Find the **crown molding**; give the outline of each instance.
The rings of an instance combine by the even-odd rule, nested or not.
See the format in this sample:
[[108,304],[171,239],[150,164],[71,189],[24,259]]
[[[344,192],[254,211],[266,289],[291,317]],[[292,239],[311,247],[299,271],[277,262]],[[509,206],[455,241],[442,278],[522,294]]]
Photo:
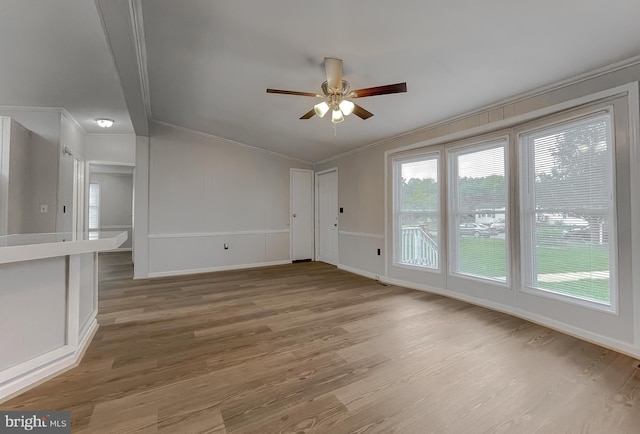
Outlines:
[[400,139],[420,134],[443,125],[462,120],[478,114],[519,102],[548,93],[614,72],[640,64],[640,55],[638,55],[621,61],[562,80],[507,98],[498,101],[430,124],[387,138],[380,140],[314,163],[316,165],[325,163],[349,156],[369,148],[385,145]]
[[134,42],[136,53],[138,71],[138,75],[142,92],[143,103],[147,114],[147,119],[152,119],[148,72],[146,42],[145,36],[142,4],[142,0],[129,0],[130,11]]
[[59,107],[45,107],[25,106],[0,106],[0,110],[23,111],[31,111],[54,112],[61,112],[66,109]]
[[77,128],[80,130],[83,135],[87,135],[86,131],[80,124],[71,114],[67,109],[60,107],[44,107],[22,106],[0,106],[0,110],[15,111],[29,111],[52,112],[56,112],[65,117]]
[[73,116],[66,109],[62,108],[61,110],[62,116],[64,116],[81,131],[81,132],[85,137],[87,134],[87,132]]
[[184,132],[193,134],[213,140],[221,141],[246,148],[282,158],[307,164],[314,166],[313,162],[288,155],[268,150],[222,137],[217,136],[188,128],[180,126],[157,120],[152,120],[153,124],[175,129]]
[[87,133],[86,136],[107,136],[112,137],[116,136],[131,137],[136,137],[135,133],[131,132],[133,133]]

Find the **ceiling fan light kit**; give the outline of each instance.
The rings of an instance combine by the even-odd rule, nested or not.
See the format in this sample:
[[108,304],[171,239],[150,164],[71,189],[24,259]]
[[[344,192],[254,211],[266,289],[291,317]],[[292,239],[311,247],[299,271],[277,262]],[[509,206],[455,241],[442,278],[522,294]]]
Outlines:
[[346,116],[350,115],[354,111],[355,105],[354,103],[348,100],[343,100],[339,105],[339,107],[343,114]]
[[340,109],[334,109],[332,112],[332,116],[331,121],[334,123],[339,123],[344,121],[344,117],[343,114]]
[[317,116],[318,115],[321,119],[328,112],[330,107],[328,103],[326,101],[322,101],[314,106],[314,110]]
[[301,116],[300,119],[309,119],[315,115],[321,118],[325,116],[330,109],[332,111],[331,122],[336,123],[344,122],[344,117],[354,113],[363,120],[370,118],[373,114],[360,106],[345,98],[359,98],[396,93],[402,93],[407,91],[406,82],[368,88],[350,91],[350,85],[347,81],[342,79],[343,66],[341,59],[329,58],[325,58],[324,61],[327,80],[320,85],[324,95],[304,92],[274,89],[266,89],[267,93],[275,93],[288,95],[305,96],[323,98],[324,100],[314,105],[313,109]]

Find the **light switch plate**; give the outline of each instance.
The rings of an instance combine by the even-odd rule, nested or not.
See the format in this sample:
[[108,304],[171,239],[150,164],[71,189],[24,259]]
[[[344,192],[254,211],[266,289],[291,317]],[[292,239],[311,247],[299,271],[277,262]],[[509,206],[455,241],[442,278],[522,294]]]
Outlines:
[[43,213],[48,213],[48,205],[46,204],[41,204],[40,207],[40,212]]

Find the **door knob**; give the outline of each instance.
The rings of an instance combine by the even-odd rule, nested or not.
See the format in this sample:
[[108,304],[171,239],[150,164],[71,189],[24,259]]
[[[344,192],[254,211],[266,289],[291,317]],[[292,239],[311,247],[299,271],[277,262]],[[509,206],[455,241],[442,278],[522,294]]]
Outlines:
[[297,214],[294,213],[293,216],[294,218],[297,217]]
[[335,227],[337,227],[337,224],[334,224]]

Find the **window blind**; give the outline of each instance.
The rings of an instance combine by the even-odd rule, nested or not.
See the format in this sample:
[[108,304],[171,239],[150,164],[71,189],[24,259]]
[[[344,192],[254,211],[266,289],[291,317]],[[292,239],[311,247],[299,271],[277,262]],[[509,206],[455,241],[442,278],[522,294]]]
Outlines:
[[611,261],[610,228],[613,214],[611,119],[609,114],[601,114],[567,123],[549,127],[521,136],[521,144],[525,150],[528,168],[527,173],[526,209],[523,215],[528,235],[525,239],[523,259],[528,287],[606,304],[611,303]]
[[410,265],[434,269],[439,269],[439,238],[440,216],[440,198],[438,176],[438,155],[431,154],[398,161],[396,173],[399,190],[399,198],[396,211],[396,231],[397,237],[396,262],[401,264]]
[[91,183],[89,186],[89,214],[88,218],[89,222],[89,229],[95,230],[99,229],[99,214],[100,192],[100,183]]
[[451,151],[449,155],[451,172],[450,183],[452,187],[449,200],[452,219],[450,220],[451,250],[451,271],[454,273],[506,282],[508,273],[507,236],[507,189],[505,156],[506,148],[506,139],[495,142],[473,145]]

